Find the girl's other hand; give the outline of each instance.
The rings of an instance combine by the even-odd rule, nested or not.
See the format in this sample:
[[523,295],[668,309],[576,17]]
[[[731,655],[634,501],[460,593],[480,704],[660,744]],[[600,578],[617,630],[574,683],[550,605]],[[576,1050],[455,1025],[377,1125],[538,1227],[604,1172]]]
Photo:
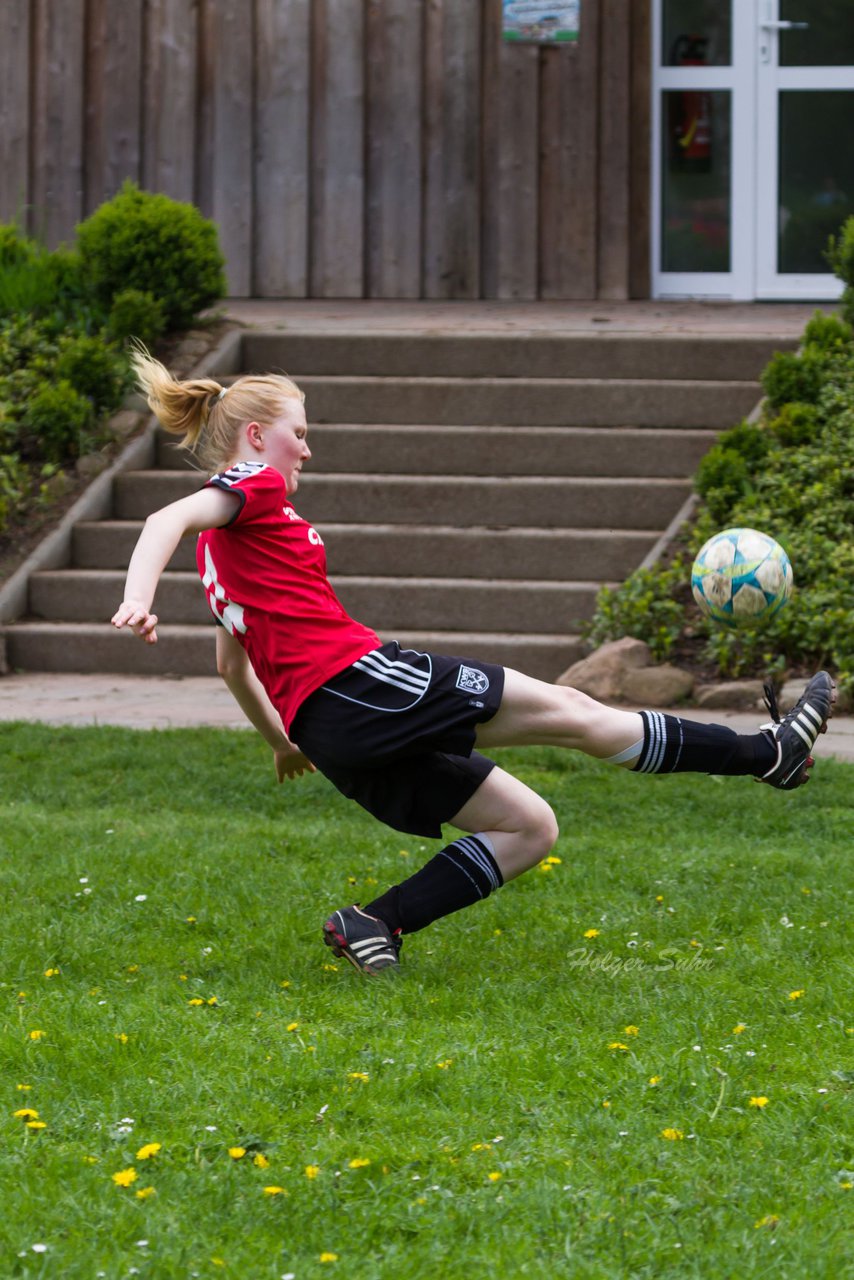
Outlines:
[[274,751],[274,758],[278,782],[282,783],[286,778],[293,778],[297,776],[302,776],[304,772],[314,773],[317,769],[298,748],[292,747],[286,750],[280,750]]
[[149,644],[155,644],[157,641],[156,626],[159,618],[138,602],[131,600],[125,600],[111,619],[112,625],[118,629],[129,626],[135,634]]

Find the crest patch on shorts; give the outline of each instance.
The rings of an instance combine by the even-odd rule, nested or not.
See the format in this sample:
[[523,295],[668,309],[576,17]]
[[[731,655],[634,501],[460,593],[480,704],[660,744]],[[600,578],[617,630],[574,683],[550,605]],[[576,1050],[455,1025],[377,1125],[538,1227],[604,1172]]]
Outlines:
[[470,693],[483,694],[490,688],[489,679],[482,671],[465,665],[460,665],[455,687],[465,692]]

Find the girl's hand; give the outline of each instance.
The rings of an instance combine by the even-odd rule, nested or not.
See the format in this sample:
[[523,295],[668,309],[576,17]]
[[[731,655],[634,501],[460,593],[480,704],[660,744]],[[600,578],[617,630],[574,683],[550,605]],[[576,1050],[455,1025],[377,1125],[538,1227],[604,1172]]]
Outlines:
[[137,601],[125,600],[111,619],[112,625],[118,629],[128,626],[149,645],[157,643],[156,625],[159,618]]
[[305,771],[312,773],[316,772],[316,768],[298,748],[292,747],[286,750],[274,750],[274,758],[278,782],[282,783],[286,777],[291,778],[302,776]]

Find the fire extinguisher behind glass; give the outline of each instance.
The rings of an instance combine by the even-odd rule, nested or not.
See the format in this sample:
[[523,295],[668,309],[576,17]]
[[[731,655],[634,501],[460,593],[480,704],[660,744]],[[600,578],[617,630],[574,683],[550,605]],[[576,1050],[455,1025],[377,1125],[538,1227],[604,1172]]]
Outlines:
[[[712,165],[712,95],[705,91],[687,90],[669,95],[669,128],[671,165],[676,169],[687,172],[709,172]],[[708,38],[696,35],[681,35],[674,41],[670,61],[670,65],[707,65]]]

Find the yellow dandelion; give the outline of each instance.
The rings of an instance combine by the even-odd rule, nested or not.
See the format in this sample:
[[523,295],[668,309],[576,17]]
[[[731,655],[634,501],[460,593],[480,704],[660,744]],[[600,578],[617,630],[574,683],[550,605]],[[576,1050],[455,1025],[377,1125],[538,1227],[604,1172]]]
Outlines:
[[661,1081],[662,1077],[658,1075],[652,1075],[648,1081],[649,1085],[654,1086],[658,1085]]
[[44,971],[44,976],[49,979],[59,975],[61,971],[59,968],[49,968]]
[[591,939],[600,936],[600,930],[595,928],[590,928],[584,932],[583,937],[587,939]]
[[487,1174],[489,1181],[496,1182],[501,1179],[503,1175],[500,1171],[492,1171]]
[[316,1165],[307,1165],[304,1170],[305,1176],[310,1180],[314,1180],[318,1175],[320,1171],[320,1167]]
[[128,1043],[129,1038],[126,1033],[118,1033],[114,1036],[120,1043],[124,1044]]
[[656,895],[655,900],[658,903],[663,903],[664,899],[664,895]]
[[136,1198],[143,1200],[147,1199],[156,1194],[155,1188],[152,1185],[144,1188],[138,1189],[135,1193]]
[[611,1105],[611,1104],[610,1100],[604,1100],[602,1103],[602,1107],[605,1109],[610,1109]]
[[702,945],[700,942],[695,939],[691,939],[689,943],[690,946],[696,948]]
[[437,1068],[442,1069],[448,1069],[453,1063],[453,1059],[449,1058],[436,1063]]
[[779,1223],[780,1219],[778,1215],[773,1214],[763,1216],[754,1223],[754,1229],[765,1228],[769,1228],[773,1229]]
[[348,1075],[348,1079],[361,1081],[364,1082],[369,1082],[370,1077],[369,1077],[368,1073],[360,1072],[350,1072]]
[[45,1037],[47,1033],[43,1030],[37,1029],[29,1031],[29,1038],[33,1041],[38,1041]]
[[285,1188],[275,1185],[270,1185],[263,1188],[264,1194],[269,1196],[280,1195],[287,1195]]
[[299,1029],[299,1022],[292,1022],[287,1025],[286,1030],[289,1032],[293,1032]]
[[842,1181],[838,1184],[840,1189],[845,1190],[849,1190],[854,1188],[854,1181],[846,1180]]
[[765,1096],[752,1096],[749,1100],[749,1106],[756,1108],[761,1109],[768,1105],[769,1099]]
[[207,1005],[211,1006],[215,1006],[218,1004],[218,1000],[216,996],[212,996],[206,1001]]
[[197,997],[193,997],[188,1000],[188,1003],[190,1006],[197,1007],[204,1005],[205,1003],[204,999]]
[[16,1085],[16,1089],[19,1091],[30,1091],[32,1088],[31,1084],[21,1083]]
[[794,990],[789,993],[788,998],[793,1001],[802,997],[805,993],[804,988],[799,990]]
[[324,971],[331,972],[338,972],[338,966],[332,963],[324,963],[322,967]]
[[137,1180],[138,1174],[135,1168],[130,1167],[112,1174],[112,1180],[118,1186],[127,1187]]
[[156,1142],[143,1145],[137,1152],[136,1155],[137,1160],[145,1160],[154,1157],[161,1149],[161,1143]]
[[678,1129],[669,1127],[662,1130],[661,1137],[667,1140],[676,1141],[684,1138],[684,1132]]
[[186,917],[186,922],[192,924],[197,922],[197,918],[192,915]]
[[84,1163],[91,1165],[99,1162],[99,1157],[91,1155],[84,1155],[82,1158]]
[[265,1169],[269,1167],[270,1161],[263,1153],[259,1152],[253,1158],[253,1163],[257,1168]]
[[325,1251],[319,1255],[319,1262],[326,1263],[337,1262],[339,1255],[333,1252]]
[[351,1169],[357,1169],[369,1166],[371,1163],[370,1159],[366,1158],[354,1158],[349,1161],[348,1166]]
[[552,864],[546,861],[539,862],[539,870],[544,873],[548,873],[552,872],[554,868]]
[[246,1153],[246,1149],[239,1146],[235,1146],[228,1149],[228,1154],[232,1159],[237,1160],[241,1159]]
[[131,974],[134,974],[140,971],[140,967],[139,964],[133,964],[128,966],[126,971]]
[[472,1145],[471,1150],[474,1152],[483,1150],[490,1151],[493,1147],[488,1143],[478,1142]]
[[732,1029],[732,1034],[739,1035],[743,1033],[747,1029],[746,1024],[738,1023]]
[[621,1042],[616,1041],[608,1044],[609,1050],[628,1051],[628,1046]]
[[639,1036],[639,1028],[632,1024],[625,1026],[624,1029],[624,1034],[631,1036]]
[[183,974],[179,974],[179,980],[183,982],[189,981],[188,980],[188,975],[181,973]]
[[553,855],[549,855],[545,860],[546,863],[550,865],[561,865],[562,859],[559,857]]
[[26,1128],[34,1131],[38,1131],[46,1128],[46,1123],[40,1120],[30,1120],[26,1122]]
[[291,984],[290,980],[285,980],[280,982],[280,987],[284,989],[290,988]]
[[31,1108],[22,1108],[14,1111],[14,1117],[26,1120],[34,1120],[39,1118],[39,1112]]

